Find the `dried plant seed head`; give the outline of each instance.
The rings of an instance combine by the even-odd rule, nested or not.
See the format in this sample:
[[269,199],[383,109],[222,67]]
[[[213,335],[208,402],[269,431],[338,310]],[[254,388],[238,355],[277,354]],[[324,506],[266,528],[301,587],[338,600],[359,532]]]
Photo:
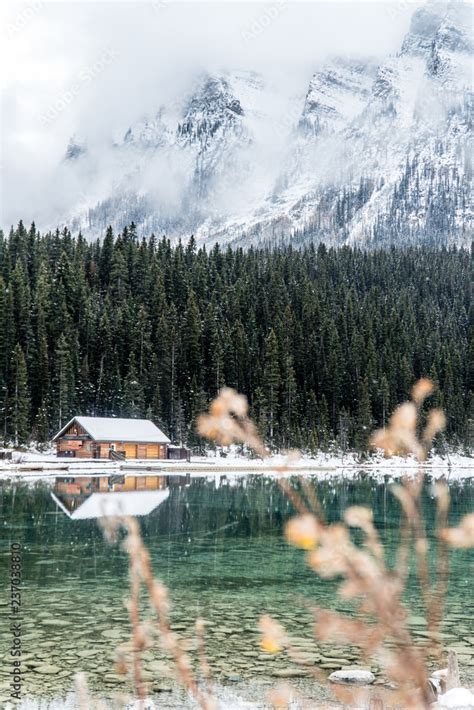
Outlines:
[[426,426],[422,435],[422,440],[426,447],[430,447],[432,442],[436,435],[445,429],[446,425],[446,418],[444,412],[440,409],[433,409],[428,414]]
[[119,675],[126,675],[128,671],[128,666],[124,659],[121,659],[116,661],[115,667],[116,673]]
[[412,402],[408,402],[401,405],[395,411],[390,421],[388,429],[377,430],[371,437],[370,444],[373,448],[383,450],[386,457],[397,455],[405,456],[403,455],[413,454],[420,460],[424,460],[426,454],[425,450],[418,441],[416,435],[416,423],[417,411],[415,406]]
[[275,654],[281,651],[283,647],[279,644],[271,637],[263,636],[260,644],[263,651],[270,654]]
[[197,429],[199,434],[207,439],[212,440],[223,446],[228,446],[237,441],[242,441],[242,436],[240,428],[235,419],[229,415],[225,414],[218,417],[211,415],[201,414],[197,420]]
[[415,405],[411,402],[405,402],[396,408],[390,419],[390,429],[399,430],[414,432],[416,428],[417,414]]
[[416,515],[416,506],[414,497],[406,485],[393,484],[391,487],[391,490],[393,494],[400,502],[408,519],[413,519]]
[[280,652],[285,645],[286,635],[284,628],[278,622],[268,615],[263,615],[259,621],[259,629],[262,637],[260,643],[261,647],[265,652],[273,654]]
[[146,648],[147,644],[147,639],[146,634],[141,626],[136,630],[135,639],[135,645],[136,649],[143,650]]
[[371,441],[371,447],[383,450],[387,458],[396,455],[406,455],[412,453],[419,457],[423,451],[416,438],[416,407],[412,403],[408,402],[398,407],[395,411],[390,421],[388,429],[377,430],[372,436]]
[[447,541],[452,547],[461,548],[467,548],[474,547],[474,512],[473,514],[469,514],[463,517],[460,523],[457,527],[449,528],[444,529],[441,534],[443,539]]
[[110,544],[116,544],[118,537],[118,533],[120,526],[120,519],[117,517],[111,517],[105,516],[99,520],[99,523],[102,528],[106,541]]
[[201,414],[197,420],[197,430],[201,436],[214,441],[223,446],[227,446],[235,442],[247,444],[251,448],[261,457],[265,457],[268,453],[253,422],[248,417],[248,405],[246,397],[228,388],[223,388],[218,396],[211,404],[209,408],[209,414]]
[[153,598],[156,602],[160,603],[164,602],[168,602],[168,593],[167,588],[160,582],[154,579],[152,595],[153,593]]
[[310,551],[307,558],[309,566],[323,578],[328,579],[344,574],[347,568],[347,564],[344,556],[336,551],[326,547],[322,547],[318,549]]
[[288,466],[296,463],[300,460],[301,456],[301,452],[297,449],[291,449],[286,452],[286,463]]
[[268,692],[267,696],[268,700],[274,708],[280,709],[288,708],[290,705],[296,698],[297,692],[288,684],[278,684],[275,688]]
[[418,553],[425,555],[428,551],[428,544],[426,538],[420,538],[415,541],[415,548]]
[[201,618],[197,618],[195,624],[196,632],[197,634],[202,636],[204,634],[205,628],[205,624],[206,622]]
[[237,393],[234,389],[225,387],[220,390],[220,391],[217,397],[211,403],[209,410],[211,415],[218,417],[232,413],[239,417],[243,418],[247,416],[248,410],[248,405],[247,398],[243,395]]
[[418,440],[416,430],[419,410],[424,400],[433,390],[433,382],[423,377],[414,386],[412,392],[413,401],[402,403],[391,416],[388,428],[375,431],[371,438],[370,443],[373,448],[383,450],[386,457],[413,454],[420,462],[425,460],[434,437],[445,428],[446,420],[443,412],[439,409],[432,410],[428,415],[427,423],[420,440]]
[[349,580],[342,583],[339,587],[338,591],[338,595],[343,599],[350,599],[359,596],[361,593],[361,588],[360,584],[353,580]]
[[355,527],[364,528],[368,526],[372,526],[373,520],[373,514],[370,509],[362,506],[351,506],[344,511],[344,521],[351,527]]
[[440,514],[446,514],[449,508],[449,504],[450,498],[448,486],[442,481],[437,481],[434,486],[434,492],[437,498],[438,504],[438,510]]
[[434,387],[433,383],[430,379],[426,378],[422,378],[416,382],[412,389],[411,396],[414,402],[419,406],[422,404],[426,397],[428,397],[433,391]]
[[315,517],[309,513],[289,520],[285,527],[285,535],[288,542],[297,547],[307,550],[314,549],[318,543],[319,535],[319,525]]
[[75,688],[77,696],[78,706],[80,710],[87,710],[90,706],[90,701],[87,682],[85,674],[83,672],[79,672],[75,674],[74,680]]
[[380,429],[373,432],[369,444],[372,449],[378,449],[383,451],[386,458],[389,458],[397,454],[397,446],[393,436],[388,429]]

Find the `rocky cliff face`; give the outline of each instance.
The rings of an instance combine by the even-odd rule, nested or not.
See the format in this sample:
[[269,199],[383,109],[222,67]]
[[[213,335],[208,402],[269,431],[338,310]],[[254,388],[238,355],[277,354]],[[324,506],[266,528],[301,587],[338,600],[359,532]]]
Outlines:
[[[322,65],[309,82],[306,96],[294,98],[289,106],[275,102],[276,91],[254,73],[239,72],[197,78],[193,90],[176,105],[158,108],[156,115],[134,125],[109,145],[105,167],[90,153],[86,143],[70,140],[63,169],[77,170],[81,162],[96,161],[100,187],[67,221],[87,234],[100,235],[109,223],[119,229],[133,220],[141,231],[186,238],[193,232],[200,240],[237,243],[244,245],[292,240],[297,244],[310,240],[368,245],[428,243],[439,244],[467,244],[472,238],[471,150],[473,93],[470,83],[473,48],[468,3],[452,2],[430,2],[415,12],[399,53],[381,62],[337,57]],[[268,109],[279,104],[280,112]]]

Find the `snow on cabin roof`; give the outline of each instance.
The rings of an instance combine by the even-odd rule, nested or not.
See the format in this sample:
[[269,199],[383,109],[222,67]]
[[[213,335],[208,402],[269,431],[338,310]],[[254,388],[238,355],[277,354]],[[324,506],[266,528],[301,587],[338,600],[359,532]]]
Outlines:
[[69,427],[75,422],[81,426],[94,441],[119,442],[164,443],[170,443],[170,439],[150,420],[140,419],[105,417],[97,417],[77,416],[70,420],[54,437],[53,441],[65,434]]

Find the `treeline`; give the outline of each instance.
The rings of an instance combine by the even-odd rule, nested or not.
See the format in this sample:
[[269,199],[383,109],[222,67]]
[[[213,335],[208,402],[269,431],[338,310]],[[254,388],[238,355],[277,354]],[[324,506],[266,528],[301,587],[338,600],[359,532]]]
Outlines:
[[471,293],[473,251],[420,248],[367,252],[351,248],[329,249],[324,246],[249,251],[198,248],[194,240],[172,247],[167,239],[139,239],[133,224],[115,237],[110,227],[103,241],[91,243],[66,231],[44,234],[21,224],[6,237],[0,233],[0,383],[1,435],[4,441],[22,445],[30,439],[45,443],[73,414],[113,416],[150,417],[175,440],[201,447],[193,423],[224,383],[246,394],[262,434],[272,448],[299,447],[311,452],[333,448],[364,451],[371,428],[385,423],[394,406],[406,398],[414,381],[421,376],[432,377],[437,389],[429,404],[445,407],[449,426],[437,445],[470,447],[474,383],[474,353]]

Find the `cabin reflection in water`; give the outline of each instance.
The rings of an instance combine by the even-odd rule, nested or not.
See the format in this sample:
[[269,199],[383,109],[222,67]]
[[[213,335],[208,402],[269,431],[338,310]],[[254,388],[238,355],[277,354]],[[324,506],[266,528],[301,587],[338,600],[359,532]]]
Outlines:
[[141,516],[148,515],[169,497],[170,476],[139,476],[109,475],[107,476],[93,476],[59,477],[55,479],[55,485],[50,494],[58,506],[70,519],[87,519],[111,516]]

